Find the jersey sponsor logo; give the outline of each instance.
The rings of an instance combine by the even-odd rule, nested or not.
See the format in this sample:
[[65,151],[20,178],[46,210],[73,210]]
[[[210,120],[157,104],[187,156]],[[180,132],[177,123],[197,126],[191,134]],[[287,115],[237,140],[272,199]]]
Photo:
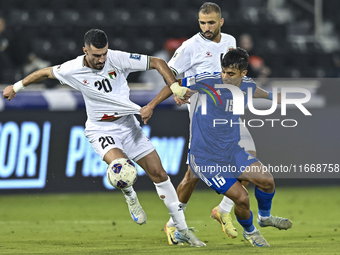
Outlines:
[[83,81],[84,85],[90,85],[90,84],[85,78]]
[[141,55],[139,54],[135,54],[131,53],[130,56],[131,59],[139,60],[140,62],[141,58]]
[[173,55],[172,59],[173,61],[177,61],[181,54],[181,52],[177,52]]
[[211,53],[210,52],[206,52],[206,57],[212,57]]
[[116,71],[114,70],[110,70],[108,73],[108,74],[111,79],[115,79],[117,75]]

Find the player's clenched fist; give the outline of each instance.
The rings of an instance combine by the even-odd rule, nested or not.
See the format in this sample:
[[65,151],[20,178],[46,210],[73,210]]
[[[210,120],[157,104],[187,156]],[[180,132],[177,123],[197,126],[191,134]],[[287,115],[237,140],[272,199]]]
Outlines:
[[9,86],[7,86],[3,91],[3,98],[6,99],[10,100],[14,98],[16,94],[13,89],[13,85]]
[[146,123],[147,125],[147,122],[151,117],[153,113],[153,108],[151,106],[147,105],[143,107],[142,107],[140,111],[140,114],[145,125]]

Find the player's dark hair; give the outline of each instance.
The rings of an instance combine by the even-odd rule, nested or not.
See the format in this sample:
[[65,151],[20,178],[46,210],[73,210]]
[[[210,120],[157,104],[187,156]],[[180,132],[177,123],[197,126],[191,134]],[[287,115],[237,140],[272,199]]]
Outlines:
[[199,12],[200,14],[200,12],[204,14],[211,14],[209,13],[214,12],[220,15],[221,17],[221,11],[220,7],[216,4],[211,2],[206,2],[200,7]]
[[240,70],[241,71],[247,70],[249,60],[249,56],[246,50],[243,49],[239,47],[235,48],[237,49],[232,49],[227,52],[224,56],[221,56],[221,66],[226,68],[227,67],[232,67]]
[[100,49],[105,47],[108,43],[108,40],[106,35],[104,31],[97,29],[91,29],[85,33],[84,38],[85,45],[89,45],[88,46],[92,45],[96,48]]

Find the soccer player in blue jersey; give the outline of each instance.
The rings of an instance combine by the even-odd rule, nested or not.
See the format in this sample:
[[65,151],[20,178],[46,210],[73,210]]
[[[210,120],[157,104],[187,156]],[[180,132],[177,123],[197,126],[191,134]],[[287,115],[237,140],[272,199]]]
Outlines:
[[[271,206],[275,191],[274,177],[268,172],[266,167],[256,158],[239,146],[240,135],[238,126],[240,116],[233,113],[232,105],[236,105],[236,100],[243,100],[245,108],[250,87],[254,98],[267,98],[270,94],[257,86],[251,78],[246,77],[249,56],[245,50],[238,48],[227,52],[221,61],[222,72],[213,74],[205,73],[182,79],[182,92],[177,88],[172,88],[173,93],[184,93],[183,87],[187,87],[194,93],[191,99],[190,123],[191,135],[191,148],[189,154],[189,163],[194,173],[210,187],[214,189],[217,193],[225,195],[234,201],[235,205],[234,211],[238,221],[244,229],[242,236],[254,246],[270,246],[253,224],[253,215],[250,209],[248,194],[240,182],[247,181],[255,184],[255,196],[257,200],[259,212],[258,217],[258,223],[260,227],[272,226],[281,229],[289,229],[293,223],[288,219],[271,216]],[[241,97],[233,97],[232,91],[241,90]]]

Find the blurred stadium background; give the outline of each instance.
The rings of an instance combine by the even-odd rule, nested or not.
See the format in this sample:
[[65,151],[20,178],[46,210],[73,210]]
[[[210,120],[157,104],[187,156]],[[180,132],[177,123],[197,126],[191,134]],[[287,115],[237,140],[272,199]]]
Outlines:
[[[6,19],[7,25],[6,32],[11,39],[11,55],[17,68],[24,64],[29,52],[34,52],[41,58],[49,61],[53,64],[59,64],[82,53],[83,35],[90,28],[100,28],[107,32],[111,48],[146,54],[152,54],[162,48],[163,43],[169,38],[190,37],[198,32],[197,11],[204,1],[200,0],[183,1],[179,0],[102,0],[98,1],[94,0],[0,0],[0,15]],[[332,66],[332,53],[340,50],[340,20],[337,12],[340,8],[340,2],[336,0],[231,0],[223,1],[217,0],[222,10],[225,21],[222,31],[231,34],[238,40],[241,34],[248,33],[253,37],[256,51],[272,69],[272,77],[326,77]]]
[[[247,33],[253,37],[255,51],[272,71],[267,80],[259,80],[269,91],[273,85],[284,86],[288,84],[308,88],[312,93],[312,99],[306,107],[312,112],[313,117],[303,116],[298,109],[289,109],[287,119],[298,119],[299,125],[295,128],[287,129],[279,125],[272,129],[269,124],[262,128],[251,128],[260,159],[265,163],[274,165],[307,164],[339,164],[338,153],[339,136],[338,132],[340,107],[338,98],[340,69],[334,60],[340,49],[340,17],[337,12],[340,8],[340,0],[215,0],[221,7],[225,23],[221,31],[232,35],[238,40],[241,34]],[[198,32],[197,11],[204,1],[158,0],[0,0],[0,16],[6,20],[5,37],[0,35],[0,42],[4,37],[8,42],[7,52],[12,64],[1,59],[1,88],[23,78],[30,54],[56,65],[82,54],[83,34],[91,28],[102,28],[108,35],[110,48],[152,55],[163,47],[164,42],[170,38],[190,37]],[[106,167],[95,154],[82,133],[86,117],[83,100],[79,93],[67,88],[60,88],[54,80],[27,89],[19,93],[13,101],[9,102],[0,98],[0,193],[105,191],[111,189],[105,181]],[[185,164],[188,133],[188,118],[186,109],[175,107],[173,100],[169,99],[156,110],[149,124],[143,128],[150,136],[173,182],[176,186],[186,170]],[[340,185],[339,174],[332,176],[293,176],[280,178],[276,181],[282,185]],[[131,84],[131,99],[142,106],[149,102],[156,93],[150,86],[139,84],[139,73],[132,73],[128,79]],[[135,189],[155,189],[139,169],[140,178]],[[271,118],[283,119],[278,111]],[[245,119],[253,117],[247,112]]]

